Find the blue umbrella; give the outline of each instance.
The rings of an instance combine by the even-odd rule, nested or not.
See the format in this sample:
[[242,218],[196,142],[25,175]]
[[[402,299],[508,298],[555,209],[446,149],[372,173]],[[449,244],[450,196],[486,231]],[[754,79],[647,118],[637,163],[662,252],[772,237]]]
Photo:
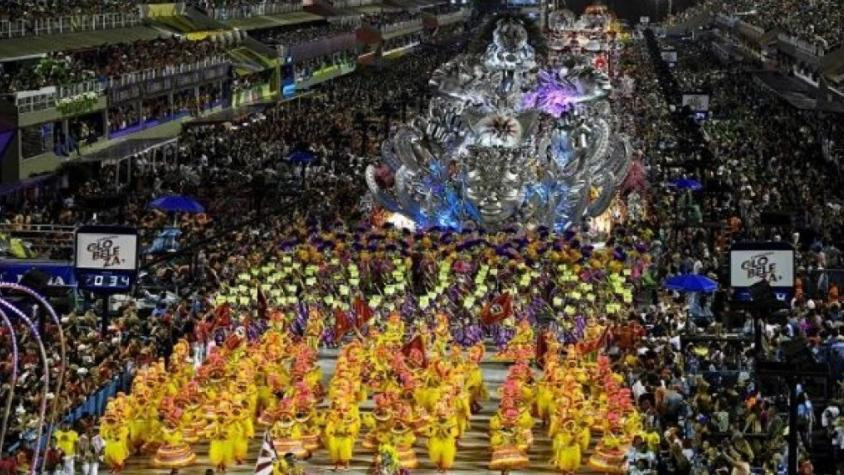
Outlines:
[[682,274],[666,279],[664,283],[664,287],[669,290],[673,290],[683,292],[699,292],[710,293],[715,291],[719,287],[717,282],[703,275],[697,274]]
[[171,212],[197,213],[201,213],[205,212],[205,208],[202,205],[192,198],[178,195],[166,195],[151,201],[148,205],[148,207],[164,211]]
[[290,162],[300,164],[309,164],[314,161],[316,157],[311,153],[307,151],[298,150],[293,152],[287,157]]
[[678,189],[688,189],[694,191],[702,190],[703,186],[698,180],[686,178],[680,178],[669,181],[669,185]]

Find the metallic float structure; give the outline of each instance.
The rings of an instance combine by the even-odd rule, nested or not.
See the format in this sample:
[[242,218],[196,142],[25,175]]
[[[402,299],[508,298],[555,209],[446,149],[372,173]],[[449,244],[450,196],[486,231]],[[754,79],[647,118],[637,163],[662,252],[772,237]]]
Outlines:
[[484,51],[459,55],[438,69],[429,80],[434,93],[426,113],[396,127],[382,145],[380,164],[367,167],[366,182],[376,202],[388,211],[406,216],[420,228],[436,226],[455,228],[473,227],[493,230],[511,226],[544,226],[558,230],[580,225],[587,219],[605,212],[630,165],[630,148],[615,122],[610,105],[611,84],[605,69],[596,65],[591,52],[555,52],[550,58],[538,53],[529,34],[528,19],[517,16],[497,17]]

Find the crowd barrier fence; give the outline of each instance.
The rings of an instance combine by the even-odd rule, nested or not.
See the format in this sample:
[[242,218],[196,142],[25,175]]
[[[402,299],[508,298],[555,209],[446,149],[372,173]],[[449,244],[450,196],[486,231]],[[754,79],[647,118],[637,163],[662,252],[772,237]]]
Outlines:
[[100,31],[131,27],[141,24],[142,19],[139,11],[133,12],[62,16],[29,20],[24,19],[16,20],[0,20],[0,38],[5,39],[19,38],[31,36],[38,36],[81,32]]

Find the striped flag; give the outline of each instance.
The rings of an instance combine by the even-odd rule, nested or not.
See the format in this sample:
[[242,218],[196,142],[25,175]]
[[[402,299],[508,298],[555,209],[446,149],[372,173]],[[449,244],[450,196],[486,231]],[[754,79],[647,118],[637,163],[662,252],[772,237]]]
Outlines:
[[269,434],[269,430],[267,430],[264,435],[261,448],[255,468],[255,475],[272,475],[274,463],[278,460],[278,455]]

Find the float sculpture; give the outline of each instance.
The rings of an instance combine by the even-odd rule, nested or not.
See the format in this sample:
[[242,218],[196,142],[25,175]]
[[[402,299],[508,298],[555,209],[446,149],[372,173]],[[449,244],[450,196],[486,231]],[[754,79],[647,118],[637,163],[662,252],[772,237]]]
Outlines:
[[436,70],[429,82],[435,93],[426,113],[396,128],[381,147],[381,164],[367,167],[366,182],[376,202],[387,210],[410,218],[418,228],[437,226],[460,228],[467,226],[495,229],[510,226],[546,226],[560,231],[604,212],[628,170],[630,155],[625,138],[617,132],[609,102],[611,88],[608,76],[593,65],[590,57],[572,54],[551,63],[534,47],[543,39],[531,37],[528,18],[507,15],[495,19],[483,30],[490,32],[483,51],[460,55]]

